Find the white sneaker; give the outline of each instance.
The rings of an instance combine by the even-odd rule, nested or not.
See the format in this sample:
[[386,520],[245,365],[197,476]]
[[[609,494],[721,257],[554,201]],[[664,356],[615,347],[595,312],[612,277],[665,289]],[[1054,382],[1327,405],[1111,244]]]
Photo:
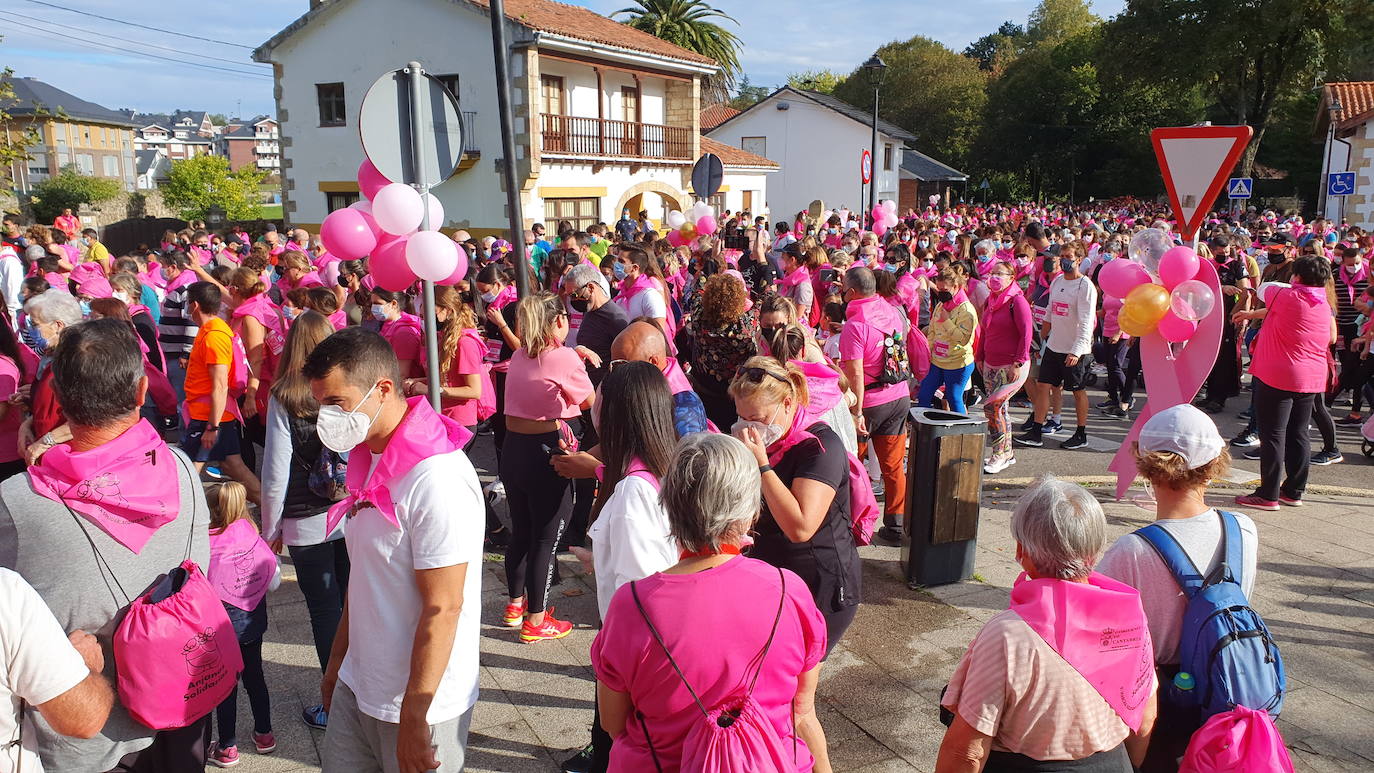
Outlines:
[[506,499],[506,492],[503,482],[497,479],[483,487],[483,491],[488,502],[493,507]]
[[1016,460],[1014,456],[1000,457],[995,457],[988,460],[983,467],[986,474],[995,474],[1000,472],[1015,464]]

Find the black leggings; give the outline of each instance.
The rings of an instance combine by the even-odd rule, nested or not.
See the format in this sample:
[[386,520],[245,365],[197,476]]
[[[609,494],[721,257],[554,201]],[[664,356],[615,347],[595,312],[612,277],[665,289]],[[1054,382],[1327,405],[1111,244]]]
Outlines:
[[[262,652],[263,640],[240,644],[244,666],[240,679],[248,696],[254,723],[254,732],[260,734],[271,733],[270,698],[263,671]],[[216,708],[216,718],[219,734],[217,743],[222,749],[237,745],[236,730],[237,700],[238,686]]]
[[507,434],[505,422],[505,386],[507,374],[503,371],[492,371],[491,375],[495,394],[495,412],[490,418],[490,426],[493,432],[493,437],[498,465],[498,470]]
[[1321,402],[1319,393],[1298,393],[1274,388],[1257,378],[1253,380],[1254,398],[1254,411],[1261,443],[1261,483],[1256,493],[1263,499],[1274,501],[1281,495],[1294,499],[1300,499],[1306,488],[1310,465],[1309,423],[1312,417],[1314,402]]
[[504,561],[510,599],[528,595],[527,612],[534,614],[545,612],[549,586],[553,583],[558,542],[567,526],[567,518],[561,515],[562,500],[570,482],[557,474],[542,446],[558,449],[560,436],[555,432],[534,435],[506,432],[505,447],[500,463],[500,477],[505,486],[511,522],[511,537]]
[[844,607],[837,611],[823,611],[822,614],[826,624],[827,634],[827,647],[822,660],[826,659],[841,639],[848,627],[853,623],[859,607],[856,605]]

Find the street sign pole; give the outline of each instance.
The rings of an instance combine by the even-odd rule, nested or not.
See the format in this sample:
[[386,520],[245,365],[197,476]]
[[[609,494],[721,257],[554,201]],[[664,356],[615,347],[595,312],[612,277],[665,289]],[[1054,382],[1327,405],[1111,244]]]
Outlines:
[[[504,24],[504,0],[490,0],[491,33],[495,65],[496,85],[502,140],[503,170],[512,249],[518,256],[518,265],[515,278],[518,298],[524,299],[531,291],[528,285],[529,263],[525,256],[523,216],[517,177],[514,131],[514,118],[510,101],[511,85],[509,67],[509,51]],[[530,126],[530,137],[534,136],[533,126]],[[536,118],[532,114],[529,121]]]
[[[430,195],[423,162],[425,155],[425,128],[421,124],[424,113],[423,98],[424,73],[419,62],[410,61],[406,69],[409,78],[410,108],[409,112],[413,185],[420,193],[423,209],[420,231],[430,231],[428,199]],[[424,326],[428,361],[436,373],[427,379],[430,403],[436,411],[440,410],[440,378],[437,374],[439,365],[434,284],[431,280],[423,280]]]

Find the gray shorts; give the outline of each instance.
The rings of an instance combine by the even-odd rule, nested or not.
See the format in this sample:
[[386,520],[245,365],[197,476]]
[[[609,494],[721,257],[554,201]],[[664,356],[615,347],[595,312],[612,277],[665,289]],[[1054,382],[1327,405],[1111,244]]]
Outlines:
[[[357,704],[356,696],[344,682],[338,681],[335,687],[325,736],[322,773],[398,773],[398,763],[395,754],[399,725],[382,721],[362,713]],[[459,717],[430,727],[432,743],[437,747],[435,754],[444,773],[457,773],[464,768],[466,743],[473,712],[472,707]]]

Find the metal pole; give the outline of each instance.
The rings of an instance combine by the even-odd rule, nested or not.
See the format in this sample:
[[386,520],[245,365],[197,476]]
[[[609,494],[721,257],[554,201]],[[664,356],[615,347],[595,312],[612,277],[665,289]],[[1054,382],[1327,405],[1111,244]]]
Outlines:
[[1327,154],[1325,167],[1319,189],[1319,205],[1318,216],[1326,218],[1329,201],[1327,194],[1327,189],[1330,174],[1332,170],[1331,165],[1334,142],[1334,116],[1329,114],[1329,130],[1327,144]]
[[869,200],[868,207],[870,214],[876,206],[876,197],[878,170],[878,139],[877,124],[879,112],[879,102],[880,84],[875,86],[874,106],[871,141],[871,181],[869,189]]
[[[429,185],[425,179],[423,159],[426,129],[422,121],[424,106],[422,88],[424,81],[424,72],[419,62],[410,61],[406,69],[409,79],[410,102],[409,107],[411,146],[411,169],[412,185],[419,190],[423,206],[420,231],[430,230],[428,203]],[[432,281],[426,279],[423,283],[424,325],[427,356],[431,371],[427,380],[430,403],[437,412],[440,408],[440,363],[438,349],[434,286]]]
[[[495,62],[496,88],[502,138],[503,170],[512,247],[518,256],[515,281],[518,297],[523,299],[531,292],[528,283],[529,265],[525,254],[523,216],[516,170],[516,146],[514,136],[514,118],[510,99],[511,81],[509,69],[509,52],[504,25],[504,0],[490,0],[493,54]],[[531,124],[528,136],[534,137],[534,106],[527,98],[528,118]]]

